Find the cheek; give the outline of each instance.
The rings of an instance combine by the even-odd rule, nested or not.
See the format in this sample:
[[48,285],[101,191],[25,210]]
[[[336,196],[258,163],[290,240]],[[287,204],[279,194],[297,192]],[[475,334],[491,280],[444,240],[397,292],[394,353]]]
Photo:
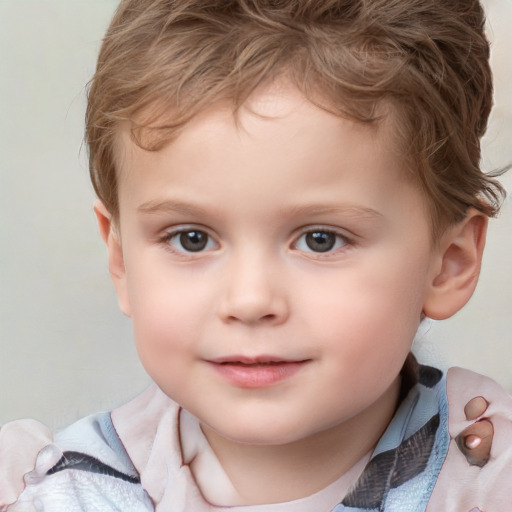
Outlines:
[[316,322],[321,328],[333,351],[343,350],[353,364],[362,364],[372,358],[373,353],[377,362],[380,355],[391,358],[408,351],[420,322],[423,302],[426,267],[424,259],[420,258],[413,263],[402,257],[402,261],[392,257],[386,266],[382,257],[378,261],[369,261],[365,269],[343,270],[338,277],[318,283],[325,293],[314,295],[309,302],[309,310],[313,312],[311,318],[316,318]]
[[204,323],[204,313],[207,309],[206,304],[208,300],[204,287],[193,286],[193,281],[185,279],[179,275],[170,275],[164,271],[159,271],[159,266],[153,263],[138,266],[130,275],[128,284],[130,299],[132,321],[136,344],[142,362],[146,367],[149,362],[172,364],[175,359],[171,355],[185,353],[192,345],[195,338],[199,336],[201,327]]

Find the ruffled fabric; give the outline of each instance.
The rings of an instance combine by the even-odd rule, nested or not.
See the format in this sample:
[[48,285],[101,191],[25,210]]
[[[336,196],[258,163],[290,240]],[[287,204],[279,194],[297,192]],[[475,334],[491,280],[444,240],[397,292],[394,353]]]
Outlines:
[[[451,511],[456,512],[510,512],[512,508],[512,398],[496,382],[489,378],[461,368],[451,368],[447,373],[447,399],[449,406],[449,448],[435,487],[427,508],[427,512]],[[484,458],[481,454],[479,459],[471,456],[471,450],[466,449],[461,441],[465,432],[474,432],[473,426],[484,421],[492,424],[492,432],[489,439],[482,439],[489,447],[489,453]],[[465,408],[472,400],[481,396],[487,404],[486,410],[474,419],[467,419]]]
[[28,419],[10,422],[0,427],[0,512],[4,512],[8,505],[15,502],[25,486],[23,476],[35,468],[37,455],[44,447],[53,441],[53,435],[47,428],[38,421]]
[[[68,512],[72,511],[109,512],[118,512],[122,511],[145,512],[154,511],[154,505],[140,483],[140,479],[114,429],[108,413],[100,413],[83,419],[57,435],[55,439],[38,452],[33,469],[23,476],[24,489],[15,502],[3,508],[9,512]],[[26,452],[23,460],[30,460]],[[13,429],[19,425],[12,423]],[[2,461],[4,468],[9,466]]]

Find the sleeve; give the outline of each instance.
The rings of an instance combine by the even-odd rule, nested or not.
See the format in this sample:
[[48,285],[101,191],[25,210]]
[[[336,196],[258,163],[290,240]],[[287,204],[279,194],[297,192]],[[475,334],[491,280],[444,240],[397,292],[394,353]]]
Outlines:
[[34,420],[27,419],[10,422],[0,427],[0,512],[7,510],[7,506],[15,502],[25,488],[24,475],[28,473],[34,469],[39,452],[46,446],[51,444],[53,440],[51,432],[42,424]]
[[[68,512],[72,511],[91,512],[152,512],[154,508],[153,503],[141,485],[140,479],[115,432],[109,413],[100,413],[84,418],[57,434],[54,440],[45,437],[46,444],[39,450],[41,444],[35,445],[29,457],[25,448],[27,439],[33,442],[33,436],[20,435],[20,428],[14,429],[15,435],[5,436],[5,445],[10,453],[4,466],[9,472],[9,461],[16,457],[16,450],[12,447],[19,445],[24,447],[22,451],[25,462],[23,469],[15,471],[14,485],[11,489],[0,512]],[[20,476],[23,481],[20,485]]]
[[488,378],[460,368],[450,368],[447,377],[447,398],[449,406],[449,432],[450,442],[448,452],[427,507],[427,512],[436,512],[440,510],[450,510],[477,512],[489,511],[496,512],[510,512],[512,500],[512,399],[498,384]]
[[122,475],[109,470],[103,472],[104,466],[100,463],[83,454],[70,454],[66,452],[56,465],[52,467],[49,462],[53,457],[53,445],[44,448],[37,460],[35,469],[27,475],[25,489],[18,498],[16,502],[6,508],[6,512],[72,512],[76,511],[85,512],[154,512],[153,503],[139,482],[127,479]]

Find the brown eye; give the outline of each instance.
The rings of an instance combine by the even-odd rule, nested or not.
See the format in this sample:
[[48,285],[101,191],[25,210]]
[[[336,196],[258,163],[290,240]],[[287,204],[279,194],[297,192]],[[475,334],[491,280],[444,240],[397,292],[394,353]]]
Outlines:
[[203,232],[199,231],[189,231],[180,234],[180,242],[183,248],[188,251],[193,252],[197,252],[202,250],[206,247],[208,240],[208,235]]
[[318,229],[320,230],[315,230],[304,233],[297,241],[295,245],[296,249],[306,252],[325,253],[335,250],[340,249],[349,244],[349,241],[343,236],[333,231]]
[[184,253],[195,253],[207,250],[211,250],[217,246],[213,239],[205,232],[200,230],[190,229],[183,231],[175,232],[168,237],[168,244],[176,251]]
[[307,234],[305,240],[306,244],[312,251],[319,252],[326,252],[333,249],[335,245],[336,241],[336,237],[334,233],[330,232],[312,232]]

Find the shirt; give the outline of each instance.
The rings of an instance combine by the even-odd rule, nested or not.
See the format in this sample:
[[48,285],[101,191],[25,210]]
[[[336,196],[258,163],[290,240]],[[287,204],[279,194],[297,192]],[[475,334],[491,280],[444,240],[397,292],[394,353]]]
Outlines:
[[[370,511],[407,512],[478,512],[510,512],[512,499],[512,402],[506,392],[490,379],[459,368],[452,368],[445,375],[435,368],[417,365],[412,358],[404,375],[404,396],[394,416],[363,470],[357,468],[348,476],[349,486],[340,486],[339,502],[332,507],[332,512]],[[129,403],[109,413],[100,413],[83,419],[63,431],[37,455],[35,466],[25,477],[26,487],[15,503],[6,508],[9,512],[74,511],[124,511],[209,512],[224,510],[221,502],[214,506],[205,498],[186,464],[186,446],[182,449],[180,435],[181,413],[181,408],[154,385]],[[289,512],[291,503],[268,506],[272,512]],[[257,507],[236,507],[236,512],[260,512]],[[483,427],[486,435],[480,438],[474,433],[481,433]],[[359,474],[355,482],[349,477]]]

